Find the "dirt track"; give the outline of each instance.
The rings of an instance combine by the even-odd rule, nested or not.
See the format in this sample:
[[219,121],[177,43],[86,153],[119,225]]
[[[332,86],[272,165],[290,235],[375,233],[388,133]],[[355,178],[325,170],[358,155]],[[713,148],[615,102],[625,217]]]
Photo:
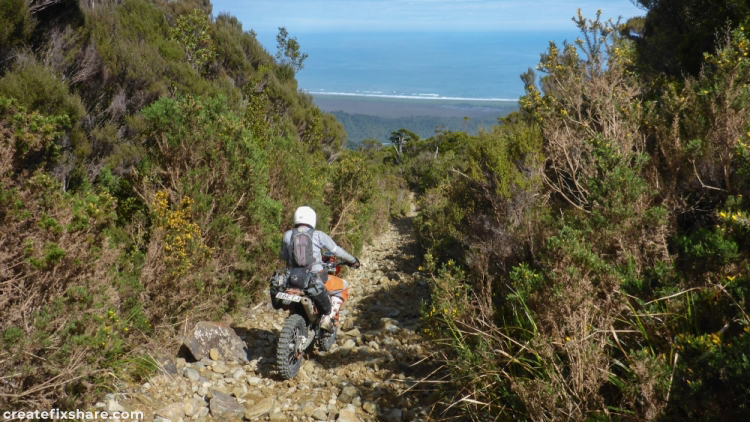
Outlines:
[[350,284],[351,296],[342,309],[342,320],[336,344],[329,353],[308,352],[303,368],[293,380],[283,381],[275,372],[275,344],[287,312],[274,311],[266,301],[248,309],[246,320],[234,329],[247,342],[249,364],[204,360],[187,364],[183,359],[176,359],[175,374],[164,374],[153,377],[150,382],[109,397],[108,403],[98,403],[98,408],[122,405],[126,408],[144,410],[147,420],[163,421],[196,420],[203,421],[226,420],[228,413],[223,413],[218,399],[226,400],[228,408],[247,420],[311,421],[316,420],[361,421],[430,420],[430,405],[439,398],[431,388],[434,384],[417,382],[434,370],[434,363],[430,361],[429,343],[422,337],[419,316],[421,304],[429,298],[429,284],[418,271],[417,249],[412,234],[412,216],[393,221],[388,230],[366,246],[361,256],[362,269],[349,271],[343,276]]

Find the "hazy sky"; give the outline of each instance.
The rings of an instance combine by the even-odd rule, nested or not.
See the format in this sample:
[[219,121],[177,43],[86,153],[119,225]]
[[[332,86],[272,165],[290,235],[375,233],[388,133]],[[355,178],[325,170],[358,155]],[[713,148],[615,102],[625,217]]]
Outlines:
[[326,1],[306,0],[213,0],[213,15],[226,12],[237,17],[242,23],[245,30],[253,29],[261,35],[276,34],[278,26],[285,26],[292,35],[305,32],[398,31],[511,31],[566,30],[572,27],[571,19],[579,6],[587,16],[594,16],[597,9],[602,9],[605,16],[616,18],[621,15],[626,18],[645,14],[628,0],[335,0]]

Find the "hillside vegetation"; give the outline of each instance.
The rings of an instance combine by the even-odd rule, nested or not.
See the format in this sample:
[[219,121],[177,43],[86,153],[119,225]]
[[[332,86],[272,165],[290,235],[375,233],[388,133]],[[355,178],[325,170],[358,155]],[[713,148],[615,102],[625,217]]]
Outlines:
[[434,136],[436,132],[445,131],[461,131],[476,135],[480,128],[488,128],[498,123],[496,119],[489,118],[473,119],[467,120],[461,117],[415,116],[390,118],[361,114],[352,114],[341,111],[331,112],[344,127],[348,136],[349,142],[348,146],[353,149],[366,140],[376,140],[387,144],[392,132],[402,128],[407,128],[420,137],[427,138]]
[[444,364],[455,389],[445,389],[444,405],[471,420],[744,420],[750,417],[750,244],[748,240],[750,225],[750,14],[744,1],[640,0],[648,15],[625,23],[575,17],[581,38],[565,45],[552,44],[542,55],[537,71],[525,74],[526,95],[521,98],[521,111],[506,118],[505,123],[475,135],[448,133],[406,144],[402,169],[411,187],[419,192],[421,209],[415,227],[425,252],[424,268],[434,279],[433,302],[425,307],[426,333],[442,346]]
[[154,1],[0,0],[0,310],[0,407],[7,409],[70,408],[105,390],[116,379],[130,379],[149,374],[155,364],[144,350],[160,348],[195,319],[229,316],[254,299],[276,267],[281,232],[290,226],[294,208],[307,203],[318,211],[319,228],[329,231],[344,247],[357,251],[368,237],[384,227],[390,214],[401,212],[404,195],[398,179],[365,156],[345,149],[345,132],[335,118],[315,108],[310,97],[299,92],[294,76],[304,60],[296,43],[286,43],[275,60],[233,16],[212,17],[209,1]]
[[358,151],[347,150],[342,125],[298,91],[294,77],[304,59],[297,42],[283,43],[275,59],[231,16],[212,17],[208,1],[125,0],[121,1],[0,0],[0,355],[0,402],[3,408],[69,408],[109,388],[114,379],[133,379],[150,374],[156,366],[146,350],[159,350],[195,319],[230,317],[254,299],[278,262],[280,235],[298,204],[316,208],[321,228],[355,251],[392,216],[408,211],[406,187],[417,193],[420,211],[413,228],[425,255],[421,275],[432,279],[431,302],[422,307],[423,332],[436,344],[442,370],[434,372],[444,393],[438,409],[464,420],[743,420],[750,417],[750,111],[750,10],[739,0],[638,0],[648,14],[623,23],[575,16],[581,38],[564,45],[549,44],[535,71],[522,75],[527,89],[518,112],[476,134],[446,130],[422,139],[407,127],[395,134],[401,148],[366,141]]

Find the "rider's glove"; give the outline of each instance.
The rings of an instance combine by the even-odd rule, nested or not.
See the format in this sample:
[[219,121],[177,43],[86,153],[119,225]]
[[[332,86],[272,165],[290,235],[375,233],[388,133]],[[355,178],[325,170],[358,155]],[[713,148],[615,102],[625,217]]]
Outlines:
[[360,262],[356,257],[354,262],[350,264],[351,268],[358,269],[360,266]]

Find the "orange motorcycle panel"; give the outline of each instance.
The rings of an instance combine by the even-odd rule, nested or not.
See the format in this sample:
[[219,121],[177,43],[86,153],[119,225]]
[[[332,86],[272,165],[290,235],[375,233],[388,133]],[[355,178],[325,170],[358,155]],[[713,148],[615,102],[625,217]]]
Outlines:
[[337,291],[342,291],[342,299],[345,300],[348,298],[348,289],[342,279],[333,275],[329,275],[328,280],[325,284],[326,289],[328,292]]

